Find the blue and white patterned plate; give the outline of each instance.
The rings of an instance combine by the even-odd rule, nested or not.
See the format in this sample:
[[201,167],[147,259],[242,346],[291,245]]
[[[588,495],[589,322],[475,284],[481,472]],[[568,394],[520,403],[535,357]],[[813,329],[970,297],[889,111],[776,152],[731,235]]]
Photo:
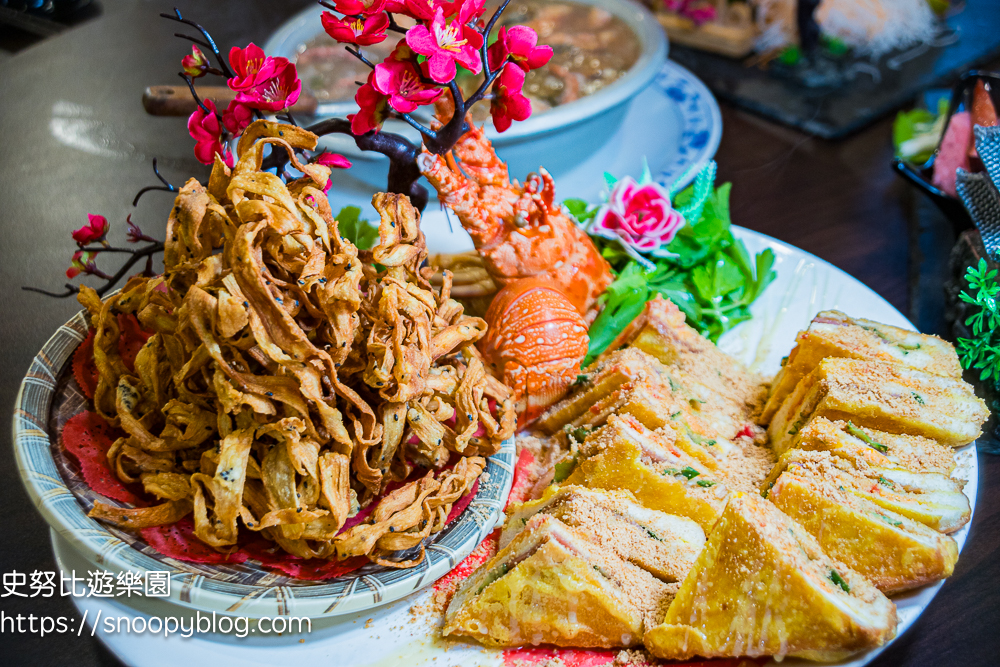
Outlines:
[[177,561],[160,554],[134,534],[104,525],[86,516],[96,499],[120,506],[88,489],[59,441],[60,426],[70,416],[86,408],[86,402],[74,384],[69,367],[72,355],[89,330],[84,311],[57,330],[33,361],[16,398],[13,428],[15,452],[21,478],[32,500],[51,527],[89,561],[112,573],[171,571],[170,601],[196,609],[252,617],[283,615],[322,617],[358,612],[396,600],[433,583],[460,563],[496,526],[511,487],[515,460],[514,439],[506,440],[497,454],[489,458],[474,499],[462,514],[427,543],[425,560],[412,569],[393,569],[371,564],[330,581],[308,581],[292,578],[260,566],[256,561],[227,565],[210,565]]

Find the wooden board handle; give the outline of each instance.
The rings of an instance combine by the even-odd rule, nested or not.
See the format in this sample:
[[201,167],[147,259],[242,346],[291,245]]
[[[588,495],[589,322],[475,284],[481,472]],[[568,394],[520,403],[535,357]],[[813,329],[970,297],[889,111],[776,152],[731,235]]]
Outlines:
[[[148,114],[158,116],[187,116],[194,112],[197,106],[187,86],[164,86],[150,86],[143,93],[142,100],[144,108]],[[196,91],[201,99],[212,99],[220,113],[235,97],[236,93],[227,87],[221,86],[197,86]],[[310,115],[315,113],[317,105],[316,99],[303,91],[299,99],[292,108],[292,112]]]

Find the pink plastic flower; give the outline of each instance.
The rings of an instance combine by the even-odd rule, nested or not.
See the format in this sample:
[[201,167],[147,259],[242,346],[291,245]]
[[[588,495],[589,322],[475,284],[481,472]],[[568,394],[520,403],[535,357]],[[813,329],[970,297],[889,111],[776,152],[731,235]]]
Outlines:
[[513,120],[522,121],[527,119],[531,113],[531,102],[522,92],[526,74],[519,66],[508,64],[493,84],[493,96],[490,109],[495,128],[500,132],[506,131],[510,126]]
[[508,29],[506,26],[500,28],[497,41],[490,46],[487,53],[488,61],[491,69],[495,70],[503,64],[505,58],[509,56],[512,61],[527,72],[545,65],[551,58],[553,54],[552,48],[547,45],[537,46],[538,36],[536,32],[528,26],[516,25]]
[[371,16],[381,12],[386,9],[387,0],[335,0],[335,10],[347,16]]
[[664,5],[665,9],[690,19],[697,25],[716,19],[716,7],[707,0],[665,0]]
[[375,67],[373,85],[378,92],[388,97],[389,105],[399,113],[410,113],[420,106],[431,104],[443,93],[443,89],[427,84],[422,81],[416,68],[411,62],[388,59]]
[[[459,15],[459,22],[464,25],[469,23],[471,19],[478,18],[483,12],[485,0],[454,0],[450,2],[439,0],[388,0],[386,11],[403,14],[419,20],[428,21],[432,20],[437,9],[441,9],[445,18]],[[398,5],[398,9],[392,9],[392,5]]]
[[384,13],[362,17],[347,17],[340,19],[328,12],[323,12],[321,19],[323,27],[328,35],[339,42],[366,46],[382,42],[386,37],[385,31],[389,24],[389,16]]
[[348,159],[341,155],[327,152],[323,152],[319,157],[314,160],[314,163],[333,168],[346,169],[351,167],[351,163]]
[[261,84],[273,77],[280,66],[288,63],[287,59],[266,57],[263,50],[251,42],[244,50],[234,46],[230,51],[229,58],[230,64],[235,76],[227,81],[231,89],[238,92],[248,90]]
[[96,253],[88,251],[77,250],[72,256],[71,265],[66,271],[66,278],[73,279],[81,273],[91,273],[96,267],[95,261]]
[[622,243],[640,252],[649,252],[666,247],[685,224],[685,218],[671,207],[669,195],[661,186],[653,183],[640,186],[629,176],[619,181],[613,189],[608,201],[598,212],[592,230],[602,236],[620,239]]
[[290,107],[295,104],[300,95],[302,84],[297,75],[296,66],[281,58],[276,60],[284,61],[271,77],[265,80],[254,87],[237,93],[236,101],[254,109],[273,112]]
[[197,107],[188,120],[188,127],[189,133],[196,143],[194,151],[196,157],[202,164],[213,164],[216,153],[231,161],[231,157],[222,145],[221,138],[223,130],[214,102],[208,98],[203,102],[209,113],[205,113],[201,106]]
[[233,135],[240,135],[253,120],[252,109],[245,105],[233,100],[227,107],[222,115],[222,122],[225,128]]
[[482,65],[478,52],[483,42],[482,34],[457,19],[447,23],[442,9],[438,6],[429,26],[419,24],[410,29],[406,34],[406,43],[417,53],[428,57],[422,65],[425,75],[439,83],[447,83],[453,80],[457,72],[456,63],[460,64],[473,73],[481,72]]
[[192,54],[182,57],[182,66],[183,72],[192,78],[198,78],[204,76],[209,68],[210,64],[206,56],[196,45],[192,45]]
[[374,74],[372,71],[367,82],[359,88],[355,96],[355,100],[359,107],[359,112],[346,116],[351,123],[352,134],[361,135],[373,130],[378,131],[389,115],[390,109],[387,96],[376,90],[373,84]]
[[72,232],[72,237],[78,246],[82,247],[91,243],[99,242],[103,242],[106,235],[109,229],[109,224],[106,218],[103,216],[92,214],[88,214],[88,224]]

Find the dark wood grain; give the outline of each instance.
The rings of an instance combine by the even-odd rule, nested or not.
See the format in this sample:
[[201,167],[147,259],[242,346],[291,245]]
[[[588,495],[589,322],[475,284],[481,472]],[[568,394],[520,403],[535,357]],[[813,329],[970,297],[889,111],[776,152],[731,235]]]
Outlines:
[[[143,113],[140,95],[149,84],[173,83],[186,45],[172,36],[176,26],[156,17],[174,3],[126,0],[104,0],[102,16],[30,48],[6,61],[0,75],[0,223],[0,282],[3,292],[0,326],[0,405],[6,406],[0,431],[10,433],[10,407],[22,375],[49,335],[79,308],[73,300],[58,301],[20,291],[22,283],[58,288],[73,249],[68,232],[86,221],[86,213],[102,213],[114,223],[116,239],[121,242],[132,195],[142,186],[154,183],[150,162],[155,155],[165,176],[179,184],[189,177],[207,177],[207,169],[195,161],[183,118],[154,118]],[[890,126],[887,120],[840,144],[813,139],[724,107],[725,132],[718,155],[720,178],[734,182],[732,209],[734,221],[800,247],[853,274],[905,313],[909,310],[911,268],[905,191],[890,169]],[[1000,664],[1000,613],[1000,458],[981,457],[980,495],[970,537],[954,575],[915,626],[876,662],[880,667],[942,665],[965,667]],[[48,530],[22,488],[9,446],[0,449],[0,509],[3,515],[0,572],[54,570]],[[307,4],[306,0],[218,2],[188,0],[175,3],[210,28],[221,44],[262,42],[281,21]],[[88,639],[56,635],[45,637],[4,633],[0,635],[5,664],[90,666],[114,661]],[[0,608],[6,613],[77,616],[66,598],[21,600],[2,597]],[[168,195],[154,192],[141,202],[134,216],[151,234],[162,236],[171,201]]]

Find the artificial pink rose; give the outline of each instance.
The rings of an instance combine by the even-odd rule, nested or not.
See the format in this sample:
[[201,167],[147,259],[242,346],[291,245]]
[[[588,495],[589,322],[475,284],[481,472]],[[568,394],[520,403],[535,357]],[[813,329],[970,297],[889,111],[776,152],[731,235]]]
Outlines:
[[384,13],[362,17],[347,17],[340,19],[328,12],[323,12],[321,18],[323,27],[327,34],[338,42],[366,46],[382,42],[386,37],[385,31],[389,25],[389,16]]
[[665,248],[685,224],[685,218],[671,207],[669,195],[661,186],[653,183],[640,186],[629,176],[619,181],[613,189],[608,201],[598,212],[592,229],[604,237],[618,237],[621,242],[640,252],[647,252]]
[[203,103],[208,112],[207,114],[199,105],[189,118],[187,126],[190,135],[196,142],[194,152],[197,159],[204,164],[212,164],[217,153],[227,158],[228,152],[223,149],[221,138],[224,131],[213,100],[205,99]]
[[192,45],[192,54],[182,57],[182,66],[183,72],[192,78],[198,78],[204,76],[209,68],[210,64],[206,56],[196,45]]
[[222,115],[222,122],[224,126],[232,135],[240,135],[252,121],[253,117],[252,109],[245,105],[233,100],[224,111]]
[[359,107],[358,113],[348,115],[347,118],[351,123],[352,134],[361,135],[373,130],[378,131],[389,115],[390,109],[388,103],[388,97],[376,90],[373,84],[374,74],[372,71],[367,82],[359,88],[355,96],[355,100]]
[[279,66],[275,71],[273,76],[254,87],[237,93],[236,101],[251,108],[263,111],[275,112],[293,106],[299,98],[302,86],[301,81],[298,77],[295,65],[282,58],[275,58]]
[[506,131],[510,126],[513,120],[522,121],[531,116],[531,102],[522,92],[526,74],[518,65],[507,64],[493,85],[493,95],[490,109],[495,128],[500,132]]
[[528,26],[516,25],[508,29],[506,26],[500,28],[497,41],[489,47],[487,55],[490,68],[495,70],[502,65],[505,59],[509,56],[511,61],[519,66],[527,72],[545,65],[551,58],[553,54],[552,47],[545,45],[537,46],[538,37],[536,32]]
[[482,66],[478,51],[483,42],[482,35],[474,29],[455,20],[446,22],[442,9],[438,7],[429,25],[417,24],[406,33],[406,43],[417,53],[428,57],[422,65],[424,73],[435,82],[448,83],[455,78],[457,70],[456,63],[460,64],[473,73],[480,73]]
[[399,113],[411,113],[420,106],[431,104],[443,93],[443,89],[423,82],[416,68],[411,62],[388,59],[375,66],[373,84],[377,91],[388,97],[389,105]]
[[88,224],[72,232],[72,237],[78,246],[82,247],[91,243],[99,242],[103,242],[109,229],[109,224],[106,218],[103,216],[92,214],[88,214]]
[[233,46],[228,57],[235,77],[229,79],[227,83],[231,89],[238,92],[251,89],[261,84],[274,76],[279,65],[289,62],[284,58],[267,58],[263,50],[251,42],[244,50]]

